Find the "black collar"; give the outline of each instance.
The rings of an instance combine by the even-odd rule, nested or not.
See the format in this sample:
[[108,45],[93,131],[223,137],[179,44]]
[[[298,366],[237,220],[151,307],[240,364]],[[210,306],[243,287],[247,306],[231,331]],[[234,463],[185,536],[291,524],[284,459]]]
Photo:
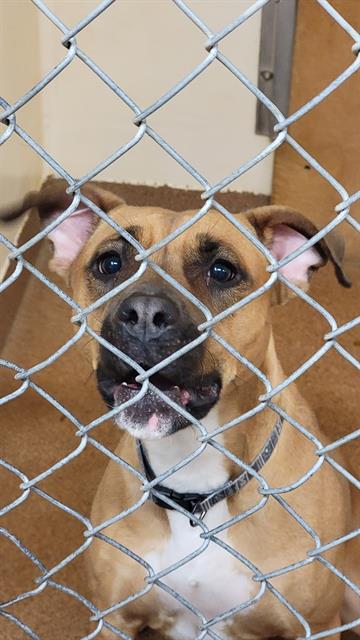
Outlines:
[[[201,519],[203,519],[210,508],[219,502],[234,495],[250,481],[253,477],[248,471],[243,471],[238,477],[233,480],[228,481],[218,489],[207,493],[189,492],[181,493],[159,484],[155,486],[156,492],[170,499],[182,508]],[[259,472],[270,458],[278,442],[282,427],[283,419],[279,417],[269,437],[261,451],[251,464],[252,471]],[[150,482],[154,480],[156,476],[151,466],[141,441],[136,441],[139,460],[147,480]],[[175,507],[171,506],[150,490],[149,497],[157,506],[175,511]],[[190,520],[191,526],[197,526],[194,521]]]

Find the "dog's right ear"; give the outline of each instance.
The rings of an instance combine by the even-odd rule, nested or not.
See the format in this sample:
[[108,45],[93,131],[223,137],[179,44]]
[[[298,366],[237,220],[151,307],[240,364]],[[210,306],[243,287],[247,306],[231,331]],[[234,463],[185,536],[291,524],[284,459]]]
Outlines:
[[[281,260],[296,250],[309,239],[316,235],[318,230],[311,221],[300,213],[285,206],[275,205],[260,207],[246,212],[247,218],[254,228],[259,238],[267,247],[277,260]],[[344,253],[344,244],[339,237],[328,235],[279,270],[289,280],[306,290],[308,286],[312,273],[330,261],[333,265],[338,282],[345,287],[350,287],[351,285],[342,268],[342,261]]]
[[[100,219],[91,209],[80,203],[76,210],[65,220],[50,232],[47,237],[53,243],[54,251],[49,267],[61,275],[66,275],[71,264],[76,257],[87,240],[93,232]],[[29,209],[37,208],[42,226],[45,227],[67,209],[73,200],[73,195],[66,194],[67,183],[63,180],[49,180],[40,191],[29,192],[22,201],[0,210],[0,220],[13,220]],[[125,202],[114,193],[90,183],[83,186],[81,190],[82,194],[104,211],[108,212]]]

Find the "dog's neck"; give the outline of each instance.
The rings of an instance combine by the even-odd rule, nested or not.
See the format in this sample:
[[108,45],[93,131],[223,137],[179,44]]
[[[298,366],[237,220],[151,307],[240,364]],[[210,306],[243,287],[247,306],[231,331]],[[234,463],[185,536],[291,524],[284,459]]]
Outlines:
[[[222,486],[227,480],[239,474],[242,469],[233,463],[209,443],[200,454],[161,483],[179,492],[207,492]],[[247,463],[251,462],[261,450],[275,425],[276,417],[271,411],[266,410],[247,421],[214,438],[218,442]],[[156,475],[162,474],[199,449],[201,445],[196,428],[190,426],[164,439],[158,440],[148,440],[143,443],[150,465]],[[259,395],[264,392],[264,386],[253,376],[250,380],[235,383],[223,394],[222,399],[201,422],[210,434],[228,421],[257,405]],[[277,359],[273,343],[271,339],[262,369],[274,386],[282,378],[282,371]]]
[[[229,477],[229,471],[224,463],[224,456],[210,445],[205,448],[194,460],[161,483],[179,492],[205,492],[215,489],[225,483]],[[143,443],[151,466],[156,475],[160,475],[200,448],[201,444],[197,438],[198,434],[196,429],[190,426],[164,439],[158,440],[150,440]],[[218,410],[215,406],[201,422],[209,433],[213,431],[220,426]]]

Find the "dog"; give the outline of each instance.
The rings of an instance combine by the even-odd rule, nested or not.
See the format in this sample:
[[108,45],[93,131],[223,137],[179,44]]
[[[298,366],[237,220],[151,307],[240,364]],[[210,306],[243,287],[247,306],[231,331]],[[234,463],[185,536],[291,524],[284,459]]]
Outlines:
[[[47,235],[54,247],[50,267],[68,281],[79,304],[85,308],[120,284],[118,293],[88,315],[88,325],[102,337],[101,345],[94,339],[89,347],[100,393],[108,407],[125,406],[113,417],[121,432],[116,455],[151,481],[165,473],[165,478],[144,495],[140,479],[114,460],[109,463],[94,499],[91,516],[94,527],[113,519],[101,533],[114,540],[114,546],[95,538],[89,550],[89,579],[97,606],[106,614],[106,620],[137,640],[145,629],[166,640],[192,640],[208,625],[213,637],[229,640],[255,640],[276,635],[290,639],[305,635],[305,624],[316,635],[360,617],[359,599],[327,566],[308,552],[358,527],[360,508],[343,476],[325,463],[311,474],[317,459],[314,443],[293,426],[300,423],[320,442],[327,443],[314,414],[293,383],[270,400],[278,413],[260,402],[266,378],[274,389],[285,377],[276,354],[270,318],[274,287],[267,287],[248,304],[224,316],[204,341],[199,326],[205,321],[203,307],[216,316],[261,287],[270,279],[265,256],[219,212],[213,209],[149,257],[156,268],[139,272],[138,247],[148,248],[191,219],[195,211],[177,213],[159,208],[127,206],[119,197],[90,182],[81,191],[128,233],[127,241],[81,201],[76,211]],[[267,206],[234,215],[235,219],[280,261],[318,232],[305,216],[286,207]],[[350,286],[336,254],[325,237],[280,270],[290,284],[306,291],[313,273],[330,261],[340,285]],[[72,203],[63,181],[52,181],[42,191],[29,193],[23,201],[1,212],[3,218],[12,219],[31,207],[37,207],[44,227],[53,221]],[[351,543],[335,545],[321,556],[360,585],[360,546],[357,537]],[[143,393],[133,361],[145,372],[183,348],[182,354],[149,377],[161,397],[150,387]],[[292,291],[277,283],[277,297],[283,301]],[[211,438],[209,444],[192,422],[203,425]],[[175,289],[163,274],[172,275],[184,290]],[[165,472],[189,457],[188,462],[169,475]],[[241,354],[240,358],[223,348],[224,342]],[[103,638],[114,638],[111,629],[104,629]],[[195,306],[186,291],[196,296],[200,304]],[[280,489],[269,498],[267,488]],[[132,558],[122,551],[122,545],[131,550]],[[117,356],[116,349],[125,354],[125,361]],[[259,405],[261,410],[246,414]],[[195,341],[192,350],[185,347]]]

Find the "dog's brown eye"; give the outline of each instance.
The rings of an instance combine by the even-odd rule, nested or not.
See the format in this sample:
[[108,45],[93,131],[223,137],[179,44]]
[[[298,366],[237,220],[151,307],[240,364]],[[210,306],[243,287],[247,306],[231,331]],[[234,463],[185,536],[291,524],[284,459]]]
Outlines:
[[121,258],[119,254],[115,252],[109,252],[100,256],[97,261],[97,267],[99,272],[103,275],[113,275],[120,271],[122,264]]
[[214,280],[218,283],[225,283],[230,281],[234,278],[236,274],[236,270],[234,266],[229,262],[222,260],[216,260],[211,266],[208,272],[208,278]]

